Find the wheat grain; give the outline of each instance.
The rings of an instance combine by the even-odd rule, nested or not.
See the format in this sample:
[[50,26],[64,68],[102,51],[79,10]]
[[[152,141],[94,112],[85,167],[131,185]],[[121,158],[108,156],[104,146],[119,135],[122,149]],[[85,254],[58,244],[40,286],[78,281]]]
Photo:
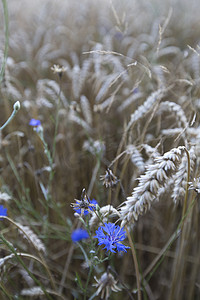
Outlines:
[[153,67],[153,70],[152,70],[154,74],[155,74],[157,79],[159,89],[160,88],[164,88],[166,85],[166,80],[164,75],[164,71],[162,67],[159,65],[157,65]]
[[169,46],[167,47],[166,47],[162,49],[160,49],[158,54],[157,55],[157,59],[161,59],[163,56],[174,55],[176,56],[181,55],[181,52],[179,48],[175,46]]
[[181,106],[180,105],[175,103],[176,102],[165,101],[160,104],[160,110],[163,111],[169,110],[169,111],[173,113],[176,118],[177,122],[179,127],[186,128],[188,124],[187,119],[183,110]]
[[[59,97],[66,108],[68,106],[68,102],[66,98],[63,93],[64,92],[60,92],[60,87],[58,83],[56,81],[47,79],[39,79],[37,83],[37,97],[36,101],[37,105],[42,106],[46,106],[50,108],[52,108],[55,102],[58,103],[58,97]],[[51,98],[52,102],[49,101]]]
[[126,151],[128,155],[130,155],[131,162],[137,167],[141,174],[142,173],[143,173],[145,169],[145,166],[143,158],[141,154],[138,150],[134,145],[127,145],[127,149]]
[[153,147],[147,144],[142,144],[142,146],[144,149],[146,153],[150,158],[154,158],[155,160],[155,158],[160,156],[160,154],[157,149],[157,147]]
[[111,75],[107,75],[106,79],[102,85],[95,99],[95,102],[99,102],[104,98],[106,94],[109,90],[110,86],[112,82],[112,81],[116,79],[116,75],[114,74],[109,74]]
[[70,109],[69,116],[69,120],[74,122],[79,125],[88,132],[91,133],[92,131],[91,127],[82,119],[81,119],[75,111],[71,110]]
[[145,114],[149,113],[149,112],[155,104],[156,102],[160,101],[163,96],[164,96],[164,91],[166,90],[160,89],[151,94],[143,104],[144,105],[139,106],[139,108],[132,114],[131,115],[131,119],[127,127],[130,128],[134,123],[142,118]]
[[30,228],[31,227],[20,225],[22,224],[17,223],[18,228],[19,232],[23,237],[24,238],[29,241],[29,243],[31,242],[34,247],[39,251],[45,253],[46,253],[46,249],[44,244],[43,243],[39,238]]
[[12,259],[15,255],[16,254],[11,254],[2,258],[0,258],[0,280],[2,281],[4,275],[7,269],[7,264],[5,264],[9,261],[8,260]]
[[92,116],[91,107],[89,101],[86,96],[82,95],[81,94],[80,100],[80,104],[82,111],[84,117],[87,123],[90,125],[92,124]]
[[75,99],[78,99],[80,95],[81,89],[81,85],[79,84],[80,80],[80,73],[81,71],[79,65],[74,65],[73,69],[72,70],[72,88],[73,94]]
[[96,156],[98,155],[102,156],[104,154],[106,149],[105,146],[104,142],[98,140],[88,139],[90,140],[85,141],[83,145],[83,149],[90,152],[92,155]]
[[121,226],[123,227],[126,223],[133,222],[138,219],[139,215],[144,213],[148,209],[150,208],[152,203],[157,197],[158,191],[161,187],[166,185],[166,184],[169,179],[177,169],[181,161],[183,147],[179,147],[173,149],[161,156],[155,159],[155,164],[152,164],[147,167],[145,174],[140,176],[138,186],[134,188],[131,196],[127,198],[120,210],[121,218],[122,222]]
[[20,276],[21,275],[23,279],[29,287],[32,287],[34,285],[34,281],[31,277],[27,271],[21,268],[20,268],[18,272],[19,272]]
[[112,96],[108,98],[101,103],[96,104],[93,106],[93,110],[94,112],[98,112],[102,113],[108,106],[109,108],[113,101],[113,96]]
[[21,296],[36,297],[44,295],[44,293],[42,289],[40,288],[42,287],[30,287],[32,288],[24,289],[22,290],[20,294],[21,294]]
[[137,92],[139,93],[131,94],[127,99],[126,98],[123,102],[118,108],[118,111],[121,112],[126,109],[126,108],[132,104],[137,100],[143,97],[143,93],[141,92]]
[[[188,160],[186,154],[185,154],[182,159],[182,161],[178,168],[177,172],[173,178],[174,182],[174,186],[172,196],[172,198],[175,204],[179,203],[180,201],[183,202],[186,191],[187,178],[187,174]],[[195,162],[196,155],[195,154],[195,148],[193,147],[189,150],[190,162],[190,174],[192,174]]]
[[79,87],[80,93],[81,91],[86,83],[86,81],[88,78],[89,74],[89,70],[92,64],[92,60],[90,59],[85,59],[83,62],[83,63],[82,67],[80,71],[79,82]]
[[175,128],[171,129],[163,129],[161,132],[162,134],[168,136],[179,135],[183,130],[180,128]]
[[0,268],[1,268],[5,265],[8,260],[12,259],[15,255],[16,254],[11,254],[2,258],[0,258]]
[[190,60],[192,69],[194,76],[195,79],[199,79],[200,77],[200,61],[199,52],[198,55],[196,53],[192,53],[194,54],[192,55]]

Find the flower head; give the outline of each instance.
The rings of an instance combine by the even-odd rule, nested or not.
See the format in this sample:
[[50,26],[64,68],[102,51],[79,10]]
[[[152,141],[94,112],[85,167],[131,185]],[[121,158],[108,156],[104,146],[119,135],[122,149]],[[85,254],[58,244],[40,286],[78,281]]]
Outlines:
[[[107,300],[109,297],[111,293],[111,291],[117,292],[121,291],[121,287],[120,289],[117,285],[117,281],[114,279],[113,275],[108,272],[104,272],[100,279],[97,279],[96,276],[94,277],[97,283],[96,283],[92,285],[98,288],[96,294],[97,295],[99,295],[101,292],[101,299],[105,299]],[[105,298],[104,297],[105,294]]]
[[58,65],[54,64],[52,68],[51,66],[51,71],[52,69],[53,73],[57,74],[56,73],[60,76],[58,77],[62,77],[62,75],[66,70],[67,68],[62,66],[62,67]]
[[111,187],[115,187],[113,186],[117,185],[118,181],[119,181],[117,177],[113,174],[111,170],[109,168],[106,170],[106,174],[105,175],[101,175],[100,178],[100,180],[103,180],[103,184],[104,184],[106,188]]
[[18,101],[16,101],[13,106],[14,111],[18,112],[17,111],[20,109],[20,102]]
[[33,119],[30,120],[29,125],[35,127],[40,126],[41,125],[41,121],[33,118]]
[[0,216],[7,216],[7,208],[3,208],[5,207],[2,205],[0,205]]
[[115,253],[114,249],[115,247],[118,252],[121,251],[122,251],[126,252],[126,248],[130,248],[121,243],[125,238],[125,233],[124,229],[119,226],[114,224],[115,223],[104,223],[104,226],[100,226],[96,232],[96,236],[93,237],[96,238],[97,238],[99,242],[98,244],[101,245],[105,245],[104,250],[105,248],[108,252],[110,249],[110,251]]
[[80,229],[82,228],[78,229],[77,229],[72,232],[71,237],[71,238],[73,242],[77,242],[83,239],[87,239],[89,237],[88,232],[84,229]]
[[[93,212],[95,209],[96,204],[98,204],[98,202],[94,199],[88,201],[90,201],[90,203],[87,209],[84,209],[84,216],[88,215],[90,213],[88,212]],[[78,204],[77,205],[77,207],[80,207],[80,208],[76,208],[74,207],[75,212],[79,214],[81,214],[81,207],[80,206],[81,206],[79,202],[77,202],[81,200],[76,200],[76,203],[74,205]]]
[[40,135],[44,134],[43,133],[43,128],[41,124],[41,121],[36,119],[31,119],[29,123],[29,125],[33,126],[35,131]]
[[84,188],[82,192],[81,199],[79,200],[75,199],[76,203],[72,203],[71,205],[75,211],[79,214],[80,213],[81,215],[85,215],[85,212],[87,212],[86,214],[95,210],[96,208],[97,201],[93,199],[94,200],[90,200],[89,197],[88,197],[85,189]]

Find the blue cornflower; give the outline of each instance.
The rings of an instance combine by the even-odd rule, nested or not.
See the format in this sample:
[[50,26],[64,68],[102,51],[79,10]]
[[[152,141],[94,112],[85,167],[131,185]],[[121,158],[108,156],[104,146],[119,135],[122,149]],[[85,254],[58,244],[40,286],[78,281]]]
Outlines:
[[78,229],[77,229],[72,232],[71,237],[71,238],[73,242],[77,242],[83,239],[85,239],[89,238],[89,236],[88,232],[84,229],[80,229],[82,228]]
[[137,87],[133,89],[133,94],[136,94],[140,92],[139,88]]
[[[91,212],[95,210],[96,206],[97,203],[98,205],[98,202],[94,199],[90,200],[89,199],[89,204],[87,208],[88,209],[84,209],[84,214],[85,216],[89,214],[89,210]],[[81,211],[83,208],[82,209],[80,203],[77,202],[78,201],[80,200],[76,200],[76,203],[76,204],[73,204],[76,205],[77,203],[77,206],[79,208],[74,207],[75,212],[79,214],[81,214]]]
[[33,119],[30,120],[29,125],[36,127],[41,125],[41,121],[33,118]]
[[2,205],[0,205],[0,216],[7,216],[7,208],[3,208],[5,207]]
[[[81,214],[81,216],[89,213],[90,212],[94,211],[96,209],[96,205],[97,203],[95,199],[91,200],[89,198],[86,192],[85,187],[82,191],[81,199],[79,200],[75,199],[76,203],[72,203],[71,206],[76,212]],[[85,213],[86,211],[86,214]]]
[[112,249],[116,248],[117,251],[122,251],[127,252],[126,249],[127,248],[131,248],[120,243],[126,238],[124,229],[119,226],[114,224],[115,223],[104,223],[104,226],[100,226],[96,232],[96,236],[93,237],[96,238],[97,238],[99,242],[98,245],[103,245],[104,243],[105,247],[102,249],[106,249],[107,251],[116,252]]

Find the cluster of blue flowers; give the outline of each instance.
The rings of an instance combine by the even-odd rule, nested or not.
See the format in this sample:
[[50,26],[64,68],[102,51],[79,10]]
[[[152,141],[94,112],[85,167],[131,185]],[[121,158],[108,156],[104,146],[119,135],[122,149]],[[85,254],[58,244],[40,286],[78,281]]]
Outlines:
[[[124,229],[119,226],[114,224],[115,223],[104,223],[104,225],[99,227],[94,238],[98,238],[98,245],[103,245],[106,247],[102,248],[112,252],[121,251],[127,252],[126,249],[129,248],[121,243],[125,238],[125,233]],[[94,211],[96,208],[97,201],[94,199],[90,200],[89,198],[85,200],[84,198],[81,200],[76,200],[76,203],[72,205],[75,212],[81,215],[83,214],[85,216]],[[89,234],[88,233],[85,229],[80,228],[73,231],[71,235],[72,242],[76,242],[89,238]],[[29,123],[30,126],[36,127],[41,126],[41,124],[40,120],[35,119],[31,119]]]
[[[126,237],[124,229],[119,226],[114,224],[115,223],[104,223],[104,225],[99,227],[96,231],[96,235],[93,237],[98,239],[98,245],[102,245],[106,246],[102,249],[106,249],[108,251],[114,252],[114,254],[117,250],[118,252],[122,251],[127,252],[126,248],[131,248],[126,246],[121,243]],[[94,199],[90,201],[88,197],[89,204],[85,205],[85,210],[83,204],[80,200],[76,200],[76,204],[73,204],[73,208],[76,212],[77,213],[81,215],[84,209],[84,215],[88,215],[90,211],[91,212],[95,210],[95,205],[98,202]],[[73,242],[77,242],[90,237],[89,236],[88,232],[84,229],[77,229],[72,232],[71,238]]]
[[[105,245],[104,249],[115,253],[115,250],[119,251],[123,251],[126,252],[126,248],[130,248],[120,243],[126,238],[124,229],[119,226],[114,224],[115,223],[104,223],[104,225],[99,227],[94,238],[98,238],[98,245]],[[73,204],[73,208],[75,212],[81,215],[82,215],[83,212],[84,217],[95,210],[95,206],[98,202],[94,199],[90,200],[89,197],[86,202],[84,199],[80,200],[76,200],[76,204]],[[84,229],[79,228],[73,231],[71,235],[72,242],[76,242],[89,238],[89,236],[88,232]],[[40,120],[35,119],[31,119],[29,123],[30,126],[36,127],[41,126],[41,124]]]

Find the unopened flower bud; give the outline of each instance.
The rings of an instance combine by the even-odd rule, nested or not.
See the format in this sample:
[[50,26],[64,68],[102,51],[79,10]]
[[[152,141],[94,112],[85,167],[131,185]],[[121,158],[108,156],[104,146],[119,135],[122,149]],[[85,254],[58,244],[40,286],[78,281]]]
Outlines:
[[18,101],[16,101],[13,106],[14,111],[18,111],[20,108],[20,102]]

